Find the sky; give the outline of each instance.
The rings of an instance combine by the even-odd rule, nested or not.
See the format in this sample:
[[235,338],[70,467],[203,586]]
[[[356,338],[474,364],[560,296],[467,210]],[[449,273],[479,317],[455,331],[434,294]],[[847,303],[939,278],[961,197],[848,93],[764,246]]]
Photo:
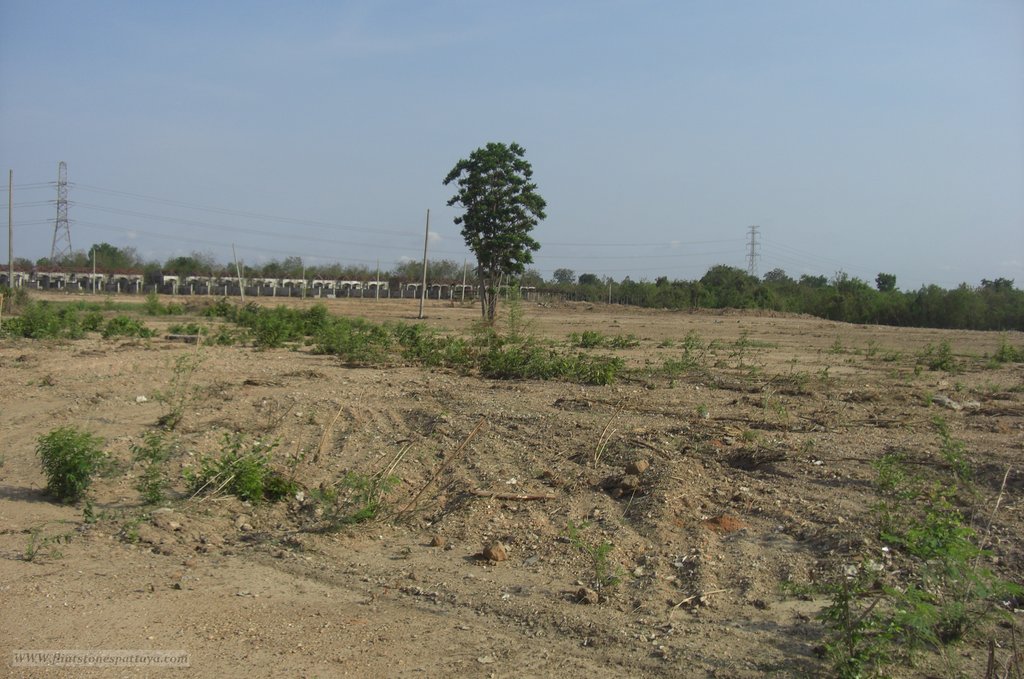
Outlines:
[[58,162],[67,162],[71,242],[76,251],[101,242],[134,247],[147,261],[203,251],[230,262],[232,245],[248,265],[297,255],[310,265],[336,262],[385,268],[421,256],[428,209],[431,259],[470,260],[442,179],[458,161],[489,142],[517,142],[525,148],[548,214],[532,234],[541,245],[533,264],[547,279],[557,267],[621,280],[696,279],[717,263],[747,269],[751,226],[758,225],[755,262],[758,276],[779,267],[792,276],[846,273],[872,283],[878,272],[894,273],[900,290],[1008,277],[1024,288],[1024,1],[1020,0],[620,0],[490,2],[483,0],[232,2],[137,2],[0,0],[0,170],[13,170],[14,255],[35,260],[49,255],[53,243]]

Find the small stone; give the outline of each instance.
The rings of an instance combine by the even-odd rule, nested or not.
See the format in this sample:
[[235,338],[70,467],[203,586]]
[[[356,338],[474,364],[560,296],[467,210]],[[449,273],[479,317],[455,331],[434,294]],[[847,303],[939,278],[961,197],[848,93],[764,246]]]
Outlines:
[[253,528],[252,523],[252,518],[246,515],[239,515],[235,521],[235,526],[238,530],[243,531],[251,531]]
[[447,543],[446,539],[442,536],[436,534],[431,540],[430,545],[433,547],[444,548]]
[[148,402],[148,398],[146,396],[140,395],[135,398],[136,403],[140,404]]
[[625,468],[626,473],[629,475],[639,475],[646,471],[651,466],[648,460],[641,458],[629,463]]
[[598,604],[600,600],[599,594],[595,591],[586,587],[580,587],[576,593],[576,599],[578,603],[592,605]]
[[482,554],[487,559],[495,562],[499,562],[507,560],[507,551],[505,546],[500,542],[495,542],[484,549]]
[[637,475],[627,474],[622,477],[619,482],[619,488],[625,492],[632,492],[638,490],[640,486],[640,479]]

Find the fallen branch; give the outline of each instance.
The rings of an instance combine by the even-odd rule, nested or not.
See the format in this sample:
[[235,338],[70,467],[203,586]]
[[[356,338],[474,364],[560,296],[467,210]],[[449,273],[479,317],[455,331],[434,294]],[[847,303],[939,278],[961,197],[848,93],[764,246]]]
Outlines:
[[481,418],[477,424],[452,455],[424,485],[409,503],[401,510],[394,515],[395,520],[403,516],[415,508],[420,498],[425,492],[450,466],[463,457],[463,452],[467,447],[469,443],[483,427],[486,422],[486,416]]
[[324,431],[318,446],[317,452],[314,458],[314,462],[319,460],[320,456],[324,453],[327,446],[329,437],[337,421],[343,413],[345,405],[342,405],[332,421]]
[[717,589],[692,595],[683,599],[671,608],[670,613],[687,603],[694,601],[696,599],[702,599],[713,594],[723,593],[729,590],[724,589]]
[[474,496],[484,498],[490,498],[502,500],[527,501],[544,501],[557,499],[557,495],[543,494],[526,494],[486,491],[478,489],[474,489],[469,492]]

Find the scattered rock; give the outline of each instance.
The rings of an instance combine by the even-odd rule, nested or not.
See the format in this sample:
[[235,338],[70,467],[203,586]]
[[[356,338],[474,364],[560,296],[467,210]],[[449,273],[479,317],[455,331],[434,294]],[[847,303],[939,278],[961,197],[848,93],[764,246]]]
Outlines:
[[152,545],[158,545],[163,543],[166,539],[164,534],[153,526],[146,524],[140,524],[135,530],[138,541],[144,543]]
[[724,534],[732,533],[738,531],[747,527],[747,524],[737,517],[727,513],[704,521],[704,525],[709,529],[717,533]]
[[507,560],[507,550],[504,544],[500,542],[495,542],[484,549],[482,553],[483,557],[491,561],[498,562]]
[[950,398],[943,395],[936,395],[932,398],[932,402],[949,409],[956,411],[961,410],[963,406]]
[[153,514],[151,522],[153,525],[164,530],[173,531],[179,531],[183,529],[182,517],[176,514],[172,511],[158,511]]
[[627,474],[620,478],[618,485],[621,490],[625,492],[634,492],[638,490],[640,486],[640,479],[637,475],[631,474]]
[[252,517],[245,515],[239,515],[235,521],[235,525],[236,529],[244,532],[253,530]]
[[629,463],[625,468],[626,474],[631,475],[638,476],[644,473],[650,466],[649,460],[639,458]]
[[140,404],[148,402],[148,398],[144,395],[140,395],[135,398],[136,403]]
[[599,603],[600,599],[599,594],[595,591],[586,587],[580,587],[576,593],[576,601],[582,604],[595,605]]

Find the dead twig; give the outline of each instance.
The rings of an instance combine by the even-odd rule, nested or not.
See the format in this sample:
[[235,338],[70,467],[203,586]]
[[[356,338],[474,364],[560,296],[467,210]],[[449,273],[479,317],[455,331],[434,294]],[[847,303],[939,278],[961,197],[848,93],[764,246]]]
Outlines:
[[613,413],[606,424],[600,436],[593,458],[593,462],[595,467],[600,463],[600,459],[607,447],[611,437],[616,432],[613,430],[609,433],[612,424],[616,418],[622,411],[626,402],[624,400],[619,403],[617,408]]
[[486,491],[478,489],[470,490],[470,494],[477,497],[503,500],[522,501],[540,501],[553,500],[557,499],[557,495],[543,494],[526,494]]
[[450,467],[458,460],[463,457],[463,452],[467,447],[469,443],[485,425],[486,421],[486,417],[481,417],[475,427],[463,441],[458,448],[453,454],[424,485],[408,504],[393,516],[397,519],[405,515],[415,508],[420,498],[433,483]]
[[336,423],[342,414],[345,406],[343,404],[339,409],[335,417],[327,427],[324,432],[319,443],[316,455],[313,461],[317,461],[325,451],[329,437]]
[[978,545],[979,553],[975,560],[974,569],[977,570],[982,553],[986,546],[991,536],[992,527],[994,523],[996,515],[1003,499],[1008,478],[1012,470],[1012,466],[1008,466],[1001,483],[1000,490],[990,515],[986,529]]
[[670,614],[678,608],[697,599],[702,599],[713,594],[722,593],[729,591],[725,589],[718,589],[692,595],[681,600],[670,609]]

